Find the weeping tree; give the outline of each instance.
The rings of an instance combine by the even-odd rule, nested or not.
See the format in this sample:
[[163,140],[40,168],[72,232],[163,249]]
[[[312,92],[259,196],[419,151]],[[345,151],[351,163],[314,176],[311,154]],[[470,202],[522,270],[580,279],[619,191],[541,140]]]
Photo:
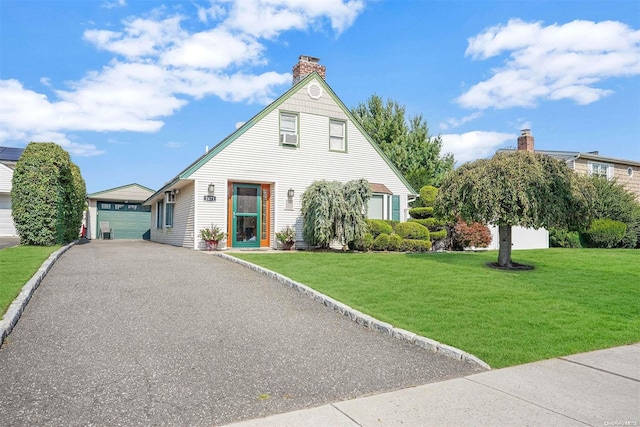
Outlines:
[[350,243],[362,238],[367,231],[366,218],[366,207],[371,195],[370,185],[368,181],[361,179],[350,181],[344,184],[336,181],[316,181],[307,188],[302,196],[301,214],[303,218],[303,237],[305,241],[313,245],[326,248],[333,242],[337,241],[344,246]]
[[526,151],[499,152],[492,159],[483,159],[464,164],[447,175],[444,179],[436,200],[436,210],[439,217],[459,216],[467,222],[480,222],[498,225],[499,235],[499,250],[497,266],[508,269],[514,267],[511,257],[512,241],[512,226],[519,226],[537,229],[543,227],[559,227],[577,231],[589,223],[593,198],[593,187],[586,178],[572,172],[563,161],[539,154]]

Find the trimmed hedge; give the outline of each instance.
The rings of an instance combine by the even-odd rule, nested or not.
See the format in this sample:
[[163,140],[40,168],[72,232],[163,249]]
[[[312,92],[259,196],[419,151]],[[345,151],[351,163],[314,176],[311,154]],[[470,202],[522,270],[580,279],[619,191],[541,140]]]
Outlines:
[[437,196],[438,192],[437,188],[432,186],[426,185],[421,188],[419,192],[420,198],[423,204],[430,207],[434,206],[435,200]]
[[433,244],[430,241],[426,240],[402,239],[400,246],[400,250],[406,252],[426,252],[430,250]]
[[361,239],[357,239],[356,241],[352,243],[353,245],[353,249],[361,251],[370,251],[373,246],[374,239],[371,233],[365,233],[363,237]]
[[417,207],[409,209],[409,214],[412,218],[417,219],[423,219],[433,217],[434,209],[433,207]]
[[445,222],[440,220],[436,218],[430,217],[432,218],[419,219],[411,218],[407,221],[410,222],[416,222],[426,227],[431,231],[436,231],[441,228],[445,226]]
[[422,225],[416,222],[406,222],[396,225],[394,232],[404,239],[421,240],[430,241],[430,234],[428,229]]
[[430,231],[430,240],[433,241],[439,240],[443,239],[447,237],[447,230],[445,229],[437,231]]
[[398,234],[393,233],[389,236],[389,240],[387,248],[390,251],[397,251],[399,250],[401,245],[402,239]]
[[373,249],[379,251],[383,251],[388,249],[390,238],[389,234],[383,233],[381,233],[374,239],[373,244]]
[[582,246],[580,241],[580,237],[578,232],[571,232],[565,229],[549,228],[549,247],[574,248],[581,248]]
[[389,224],[383,220],[373,219],[367,219],[368,232],[372,234],[374,238],[378,237],[382,233],[389,235],[393,232],[393,227]]
[[68,243],[78,238],[85,204],[86,188],[78,167],[72,163],[68,153],[55,143],[40,143],[30,142],[17,162],[13,176],[11,196],[12,200],[12,214],[21,244],[43,246]]
[[590,247],[605,248],[612,248],[618,246],[622,239],[625,235],[627,228],[626,224],[622,222],[609,219],[598,219],[593,221],[586,233],[587,241]]

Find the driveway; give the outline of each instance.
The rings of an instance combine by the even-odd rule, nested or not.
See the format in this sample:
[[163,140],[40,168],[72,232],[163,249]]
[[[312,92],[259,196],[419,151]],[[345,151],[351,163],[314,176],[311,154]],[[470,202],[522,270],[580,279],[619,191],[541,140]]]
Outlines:
[[0,249],[2,249],[10,247],[19,245],[20,241],[20,237],[0,237]]
[[284,412],[396,389],[465,376],[480,371],[476,366],[434,354],[359,326],[313,300],[258,273],[206,253],[147,242],[93,241],[72,247],[55,264],[41,284],[0,353],[0,418],[2,425],[205,425],[220,424]]

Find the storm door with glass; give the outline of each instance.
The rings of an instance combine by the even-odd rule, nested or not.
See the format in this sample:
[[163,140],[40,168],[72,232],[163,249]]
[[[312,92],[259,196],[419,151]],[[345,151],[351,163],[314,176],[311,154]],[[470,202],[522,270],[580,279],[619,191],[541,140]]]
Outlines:
[[233,189],[233,203],[232,212],[233,216],[232,225],[232,247],[260,247],[260,240],[261,218],[260,214],[261,202],[261,185],[238,184],[234,184]]

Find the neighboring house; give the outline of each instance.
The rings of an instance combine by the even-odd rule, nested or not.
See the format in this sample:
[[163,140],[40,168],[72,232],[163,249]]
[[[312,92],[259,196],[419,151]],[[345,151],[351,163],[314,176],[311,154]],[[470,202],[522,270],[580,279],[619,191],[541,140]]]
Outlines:
[[360,126],[347,108],[324,80],[326,70],[316,58],[301,56],[293,71],[293,87],[180,173],[143,203],[152,209],[151,241],[198,249],[206,247],[199,237],[199,230],[213,224],[222,227],[228,234],[226,247],[243,248],[276,247],[275,233],[290,224],[297,230],[297,245],[302,248],[302,219],[300,213],[301,195],[315,180],[334,180],[342,182],[363,178],[371,182],[373,195],[368,210],[370,217],[406,221],[408,213],[408,202],[415,198],[415,191]]
[[88,239],[100,238],[100,223],[107,223],[111,232],[108,238],[119,239],[150,239],[151,211],[150,207],[141,204],[155,192],[141,185],[134,183],[123,186],[93,193],[87,196],[88,210],[85,214],[85,225],[87,229],[87,235]]
[[535,150],[534,143],[534,138],[529,129],[523,129],[521,135],[518,139],[518,150],[525,150],[543,154],[565,161],[569,168],[578,173],[601,176],[611,180],[615,178],[617,182],[625,186],[631,193],[635,194],[637,200],[640,202],[640,161],[614,158],[600,155],[598,151],[586,152],[561,151],[543,150]]
[[13,172],[17,161],[25,149],[9,147],[0,147],[0,236],[16,236],[17,234],[12,216],[11,205],[11,193]]

